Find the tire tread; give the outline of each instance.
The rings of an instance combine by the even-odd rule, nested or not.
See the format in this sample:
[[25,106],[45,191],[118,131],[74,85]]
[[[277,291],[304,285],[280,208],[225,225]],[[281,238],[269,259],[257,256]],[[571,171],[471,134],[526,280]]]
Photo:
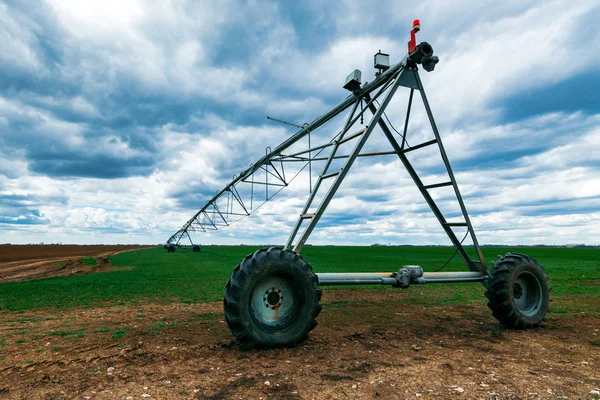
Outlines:
[[[488,306],[492,311],[493,316],[502,324],[510,328],[521,329],[529,329],[537,327],[544,319],[548,307],[550,286],[548,284],[548,275],[544,273],[543,267],[533,258],[521,253],[511,252],[493,263],[493,267],[489,275],[489,279],[485,295],[488,300]],[[539,271],[539,278],[546,291],[542,290],[542,296],[547,296],[542,301],[542,311],[536,314],[536,318],[526,317],[522,314],[512,299],[511,278],[516,269],[523,266],[532,267]]]
[[[317,326],[316,318],[323,307],[318,303],[321,298],[322,292],[318,287],[318,279],[312,270],[312,266],[296,253],[276,247],[271,247],[258,250],[244,258],[234,269],[231,276],[226,285],[223,304],[226,321],[231,332],[242,346],[246,348],[263,347],[274,347],[295,346],[308,338],[308,332]],[[316,300],[314,309],[307,313],[310,319],[307,324],[301,324],[307,327],[304,331],[293,333],[288,341],[284,343],[270,343],[261,341],[261,336],[254,332],[249,321],[244,321],[243,307],[250,307],[241,297],[246,283],[255,274],[259,273],[272,261],[284,262],[303,272],[312,292],[312,296]]]

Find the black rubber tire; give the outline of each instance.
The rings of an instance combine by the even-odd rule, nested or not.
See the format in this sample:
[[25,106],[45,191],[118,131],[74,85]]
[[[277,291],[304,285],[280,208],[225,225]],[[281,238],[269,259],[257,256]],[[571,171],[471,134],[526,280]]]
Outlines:
[[548,276],[544,272],[543,267],[534,259],[526,255],[518,253],[509,253],[493,263],[493,265],[485,294],[488,300],[488,306],[497,320],[506,327],[517,329],[528,329],[538,327],[544,319],[548,310],[550,299],[549,293],[551,289],[548,283]]
[[173,246],[172,244],[167,247],[167,252],[175,252],[176,248],[174,244]]
[[[267,249],[260,249],[244,258],[234,270],[225,288],[224,307],[225,318],[231,332],[244,348],[264,347],[268,348],[294,346],[308,338],[308,333],[318,325],[316,319],[322,307],[319,303],[322,293],[318,286],[318,277],[313,273],[311,265],[300,256],[292,251],[272,247]],[[270,292],[279,292],[273,295],[278,304],[270,303]],[[263,291],[267,286],[267,292]]]
[[193,252],[200,252],[201,250],[201,246],[199,245],[193,245]]

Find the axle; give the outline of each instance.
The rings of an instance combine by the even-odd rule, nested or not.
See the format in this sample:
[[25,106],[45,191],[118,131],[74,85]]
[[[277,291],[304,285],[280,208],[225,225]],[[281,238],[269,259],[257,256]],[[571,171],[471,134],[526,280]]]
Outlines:
[[395,287],[406,288],[411,284],[442,283],[477,282],[481,282],[487,279],[487,275],[481,272],[424,272],[420,266],[405,266],[397,272],[345,273],[317,273],[319,285],[366,285],[373,284],[390,285]]

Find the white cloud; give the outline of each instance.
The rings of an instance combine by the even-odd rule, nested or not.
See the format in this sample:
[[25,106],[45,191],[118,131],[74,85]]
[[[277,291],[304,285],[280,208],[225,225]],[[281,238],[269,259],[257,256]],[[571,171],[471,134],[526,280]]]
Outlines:
[[590,49],[600,46],[600,33],[596,30],[584,33],[575,27],[591,23],[586,17],[591,13],[598,13],[599,7],[590,2],[565,3],[556,1],[539,4],[520,14],[481,23],[468,24],[463,32],[457,36],[452,47],[436,48],[441,60],[434,74],[428,77],[428,90],[436,94],[432,102],[443,121],[466,117],[490,118],[495,110],[488,108],[492,101],[519,92],[529,90],[544,84],[552,84],[598,65],[598,59]]
[[[373,79],[372,56],[378,50],[389,52],[394,63],[405,54],[412,14],[424,23],[418,38],[430,41],[442,59],[434,73],[421,74],[452,163],[481,243],[600,243],[599,116],[559,111],[512,122],[502,122],[498,103],[514,95],[557,83],[599,67],[594,49],[600,47],[600,31],[592,23],[600,8],[590,2],[461,2],[425,1],[417,5],[386,3],[369,13],[357,2],[347,1],[331,6],[316,1],[306,6],[326,34],[312,47],[299,27],[285,17],[285,6],[265,3],[240,4],[232,1],[213,3],[50,1],[57,27],[52,33],[61,51],[51,65],[38,46],[45,33],[42,24],[14,13],[7,5],[0,5],[0,67],[8,65],[39,79],[53,71],[59,79],[42,94],[28,89],[0,92],[0,196],[29,196],[22,210],[36,209],[50,224],[4,229],[10,241],[161,242],[201,207],[208,196],[261,157],[268,145],[273,148],[293,131],[261,119],[265,114],[301,122],[310,120],[349,94],[341,88],[349,71],[361,68],[364,82]],[[360,159],[325,214],[324,220],[311,237],[310,243],[369,244],[375,242],[440,244],[449,242],[398,160],[390,157],[374,162]],[[283,243],[308,194],[309,176],[303,174],[258,212],[225,230],[195,237],[203,243]],[[26,145],[40,140],[74,154],[103,155],[118,159],[153,159],[144,175],[109,179],[85,178],[53,178],[32,172]],[[434,148],[410,155],[417,168],[434,174],[424,179],[429,184],[447,179],[434,168],[440,164]],[[412,146],[431,137],[423,110],[415,106],[409,139]],[[148,114],[163,122],[140,127],[143,114],[127,115],[131,103],[120,106],[115,97],[131,95]],[[403,123],[406,90],[391,103],[387,113],[399,130]],[[164,123],[171,115],[162,110],[174,102],[198,108],[181,120]],[[456,209],[451,189],[434,193],[444,210]],[[374,134],[365,149],[379,151],[390,149],[382,135]],[[325,141],[340,124],[336,121],[313,136],[313,144]],[[61,87],[61,82],[78,82],[80,90]],[[13,127],[30,124],[28,137]],[[131,125],[114,123],[119,117],[127,117]],[[11,211],[0,204],[0,216]]]
[[32,47],[35,40],[33,32],[29,30],[32,26],[24,26],[17,20],[10,15],[7,4],[0,4],[0,46],[2,50],[0,53],[0,67],[2,64],[15,65],[32,73],[40,73],[43,68],[41,63]]

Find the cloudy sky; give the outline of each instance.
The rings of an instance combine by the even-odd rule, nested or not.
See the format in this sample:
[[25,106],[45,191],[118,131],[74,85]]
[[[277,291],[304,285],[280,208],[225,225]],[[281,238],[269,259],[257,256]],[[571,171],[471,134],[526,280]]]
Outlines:
[[[546,1],[378,1],[375,7],[359,1],[248,2],[236,1],[4,1],[0,5],[0,242],[129,243],[162,243],[235,175],[292,134],[290,127],[267,120],[267,115],[299,123],[309,122],[348,96],[342,87],[347,74],[355,68],[363,71],[363,81],[373,80],[373,56],[379,49],[390,54],[393,63],[403,58],[413,18],[420,18],[423,27],[418,39],[430,42],[441,60],[434,72],[420,74],[480,242],[504,244],[600,243],[600,26],[600,4],[592,0]],[[310,242],[317,244],[449,244],[446,237],[395,157],[358,161]],[[308,177],[305,173],[253,215],[221,231],[193,236],[200,243],[284,243],[308,193]],[[443,180],[438,157],[427,151],[413,160],[428,184]],[[421,106],[417,101],[407,140],[414,145],[429,134]],[[386,113],[397,129],[403,123],[407,92],[402,89]],[[370,149],[384,151],[390,148],[375,132],[369,142]],[[313,139],[325,141],[340,127],[335,121]],[[443,209],[452,210],[451,195],[436,194]]]

